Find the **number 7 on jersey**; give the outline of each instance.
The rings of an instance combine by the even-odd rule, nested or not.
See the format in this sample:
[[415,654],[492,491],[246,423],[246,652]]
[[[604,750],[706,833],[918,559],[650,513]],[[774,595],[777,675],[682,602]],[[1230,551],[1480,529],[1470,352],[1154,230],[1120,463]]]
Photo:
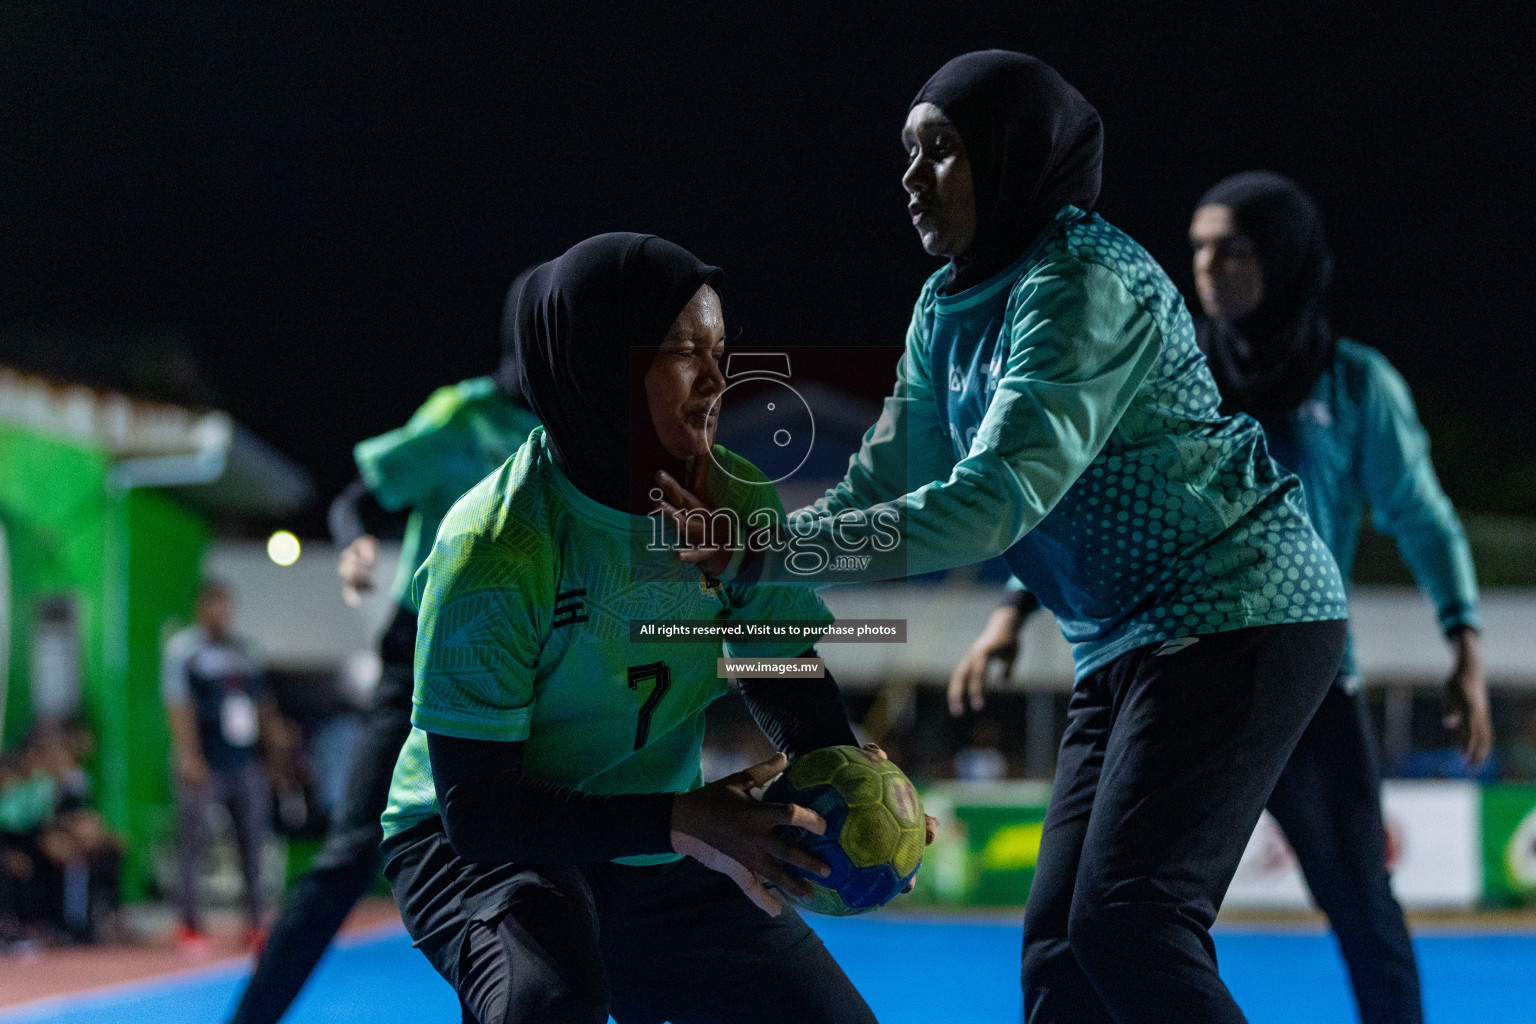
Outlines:
[[670,686],[670,668],[663,660],[652,663],[629,667],[627,675],[628,687],[640,693],[640,684],[648,679],[654,682],[639,710],[634,747],[637,751],[645,745],[648,737],[651,719]]

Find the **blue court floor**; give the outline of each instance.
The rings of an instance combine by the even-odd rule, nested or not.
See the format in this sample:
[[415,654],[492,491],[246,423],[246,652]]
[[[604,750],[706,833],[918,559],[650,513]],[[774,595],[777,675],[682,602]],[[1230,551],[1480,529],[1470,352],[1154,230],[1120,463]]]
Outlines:
[[[893,916],[853,919],[815,919],[815,925],[884,1024],[942,1024],[946,1022],[1016,1022],[1021,1011],[1017,980],[1020,927],[996,922],[927,921]],[[398,930],[350,942],[331,952],[288,1019],[293,1024],[458,1024],[457,1004],[450,991]],[[1343,970],[1328,936],[1315,933],[1224,929],[1217,935],[1222,972],[1253,1024],[1347,1024],[1354,1019]],[[1536,932],[1482,933],[1470,931],[1422,936],[1417,941],[1430,1024],[1528,1024],[1536,1021]],[[0,1024],[215,1024],[225,1018],[240,980],[236,970],[225,967],[0,1011]]]

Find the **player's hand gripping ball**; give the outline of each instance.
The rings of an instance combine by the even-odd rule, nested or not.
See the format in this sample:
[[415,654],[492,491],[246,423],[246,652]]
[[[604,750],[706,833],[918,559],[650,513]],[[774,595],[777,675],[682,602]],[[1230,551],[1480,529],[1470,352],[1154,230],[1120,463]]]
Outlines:
[[853,745],[817,749],[797,759],[764,793],[763,800],[797,804],[816,811],[827,821],[826,835],[818,836],[797,827],[784,827],[793,840],[826,863],[832,872],[822,879],[785,864],[786,873],[809,882],[814,893],[808,900],[786,890],[782,895],[800,907],[823,914],[842,916],[862,913],[880,907],[902,892],[918,871],[924,846],[925,822],[921,802],[911,782],[892,761],[876,757]]

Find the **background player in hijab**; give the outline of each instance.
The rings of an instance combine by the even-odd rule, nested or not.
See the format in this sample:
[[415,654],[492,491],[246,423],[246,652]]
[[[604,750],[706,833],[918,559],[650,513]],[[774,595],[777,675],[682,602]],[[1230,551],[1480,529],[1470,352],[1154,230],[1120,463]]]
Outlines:
[[[904,523],[904,545],[876,569],[919,573],[1002,555],[1073,642],[1078,673],[1026,919],[1023,981],[1029,1021],[1241,1021],[1242,1015],[1218,976],[1208,928],[1273,784],[1336,672],[1344,641],[1345,594],[1333,560],[1307,521],[1298,481],[1272,463],[1253,419],[1224,417],[1186,308],[1173,284],[1138,244],[1091,212],[1101,179],[1102,128],[1095,109],[1049,67],[1023,54],[989,51],[964,55],[943,67],[914,99],[903,133],[910,212],[925,249],[948,260],[920,292],[895,389],[841,484],[796,518],[795,535],[828,545],[862,539],[851,511],[896,509]],[[778,553],[745,554],[735,577],[790,578]],[[700,546],[683,555],[728,572],[728,553]],[[697,502],[669,481],[674,511]]]
[[[1295,183],[1275,173],[1251,172],[1224,179],[1201,198],[1190,227],[1197,292],[1205,315],[1197,329],[1228,411],[1249,412],[1263,424],[1274,458],[1301,476],[1312,521],[1348,579],[1364,504],[1369,501],[1377,527],[1395,537],[1402,556],[1435,606],[1440,627],[1455,650],[1456,667],[1445,688],[1445,719],[1472,764],[1486,759],[1493,743],[1487,689],[1479,653],[1476,577],[1464,532],[1434,473],[1426,437],[1406,385],[1380,352],[1336,334],[1325,313],[1332,261],[1316,205]],[[1417,972],[1406,923],[1390,888],[1380,801],[1380,774],[1353,652],[1348,646],[1340,672],[1276,786],[1268,805],[1295,851],[1314,897],[1337,933],[1364,1024],[1414,1024],[1422,1019]]]
[[410,729],[410,704],[417,619],[409,598],[410,579],[429,552],[440,521],[454,501],[515,453],[538,421],[522,399],[511,346],[506,344],[497,373],[437,389],[404,426],[357,444],[354,455],[362,476],[333,501],[330,517],[333,539],[343,550],[340,567],[344,598],[355,607],[373,586],[378,539],[363,526],[375,506],[391,512],[410,511],[391,594],[396,609],[380,642],[382,670],[352,757],[345,795],[310,871],[298,881],[263,951],[232,1018],[233,1024],[272,1024],[283,1016],[354,905],[376,879],[380,866],[380,825],[395,760]]
[[[513,300],[513,331],[528,400],[543,422],[514,459],[455,504],[414,584],[422,608],[412,731],[399,759],[384,820],[386,870],[412,939],[458,992],[466,1022],[659,1022],[870,1022],[872,1014],[814,933],[765,886],[794,887],[780,861],[823,872],[825,866],[774,833],[775,825],[796,823],[820,832],[826,823],[807,809],[755,801],[747,792],[784,768],[784,755],[704,787],[699,772],[705,706],[726,689],[716,670],[720,642],[657,645],[630,640],[633,619],[665,618],[831,619],[808,588],[718,584],[651,543],[654,469],[702,480],[714,502],[742,513],[779,508],[775,492],[748,463],[713,444],[724,330],[715,269],[654,235],[611,234],[589,239],[531,273]],[[747,705],[777,747],[792,754],[854,739],[832,679],[742,683]],[[804,642],[731,642],[733,656],[807,655]],[[696,473],[711,455],[724,472]]]

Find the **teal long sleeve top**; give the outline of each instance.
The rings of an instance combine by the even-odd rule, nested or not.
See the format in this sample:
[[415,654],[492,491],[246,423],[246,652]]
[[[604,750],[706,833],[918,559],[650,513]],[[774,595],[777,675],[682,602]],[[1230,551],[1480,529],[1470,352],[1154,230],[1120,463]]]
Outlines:
[[[1376,527],[1394,538],[1417,583],[1433,602],[1442,631],[1481,627],[1476,577],[1466,536],[1453,507],[1439,484],[1429,454],[1429,442],[1405,382],[1379,351],[1343,338],[1331,367],[1324,372],[1307,399],[1290,412],[1261,420],[1274,458],[1303,480],[1308,511],[1314,526],[1331,551],[1346,582],[1350,578],[1364,506],[1369,503]],[[1346,650],[1342,676],[1353,686],[1358,675],[1352,643]]]
[[[1101,218],[1068,205],[1013,266],[956,295],[941,295],[942,270],[927,280],[917,300],[894,390],[841,482],[815,503],[790,515],[791,547],[756,549],[739,564],[743,578],[805,583],[811,567],[818,582],[882,579],[951,568],[999,555],[1058,621],[1073,647],[1079,679],[1133,648],[1177,637],[1271,624],[1345,618],[1345,592],[1333,558],[1307,520],[1299,481],[1270,459],[1260,426],[1248,416],[1225,417],[1180,294],[1146,250]],[[865,556],[856,560],[804,556],[851,551]]]

